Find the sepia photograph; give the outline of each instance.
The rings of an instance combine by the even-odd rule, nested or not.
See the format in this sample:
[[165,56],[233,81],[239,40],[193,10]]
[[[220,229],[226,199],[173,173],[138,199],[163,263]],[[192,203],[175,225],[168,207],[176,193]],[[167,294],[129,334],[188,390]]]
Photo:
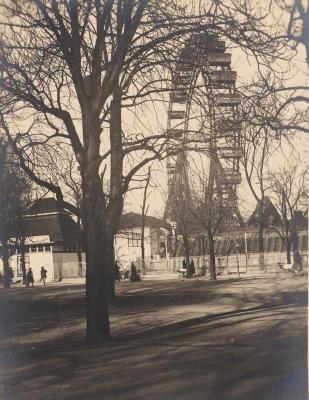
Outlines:
[[0,0],[0,400],[308,400],[308,235],[309,153],[309,0]]

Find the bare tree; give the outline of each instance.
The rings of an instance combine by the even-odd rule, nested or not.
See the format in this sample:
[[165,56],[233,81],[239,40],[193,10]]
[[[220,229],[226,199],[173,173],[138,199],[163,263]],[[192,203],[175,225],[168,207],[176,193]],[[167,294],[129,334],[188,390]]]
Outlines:
[[[3,112],[2,124],[12,147],[20,159],[21,164],[35,182],[54,192],[60,202],[64,202],[62,192],[57,183],[43,179],[36,162],[38,146],[45,149],[57,140],[67,141],[72,146],[81,174],[83,197],[81,207],[81,216],[86,235],[87,275],[87,337],[93,340],[110,338],[108,305],[112,284],[112,263],[113,241],[123,206],[123,196],[136,172],[150,161],[158,157],[165,144],[158,143],[158,137],[124,137],[121,124],[123,98],[134,78],[151,66],[151,59],[156,57],[164,43],[176,37],[200,27],[201,19],[196,23],[195,19],[184,20],[176,5],[159,5],[154,1],[139,0],[119,2],[108,1],[96,2],[27,2],[12,1],[1,5],[6,19],[1,45],[1,62],[3,71],[1,83],[2,91],[1,103]],[[123,162],[132,152],[144,151],[144,157],[123,176]],[[109,192],[104,191],[100,174],[104,169],[104,162],[109,164]],[[18,122],[21,109],[31,120],[27,129],[21,130]],[[78,214],[77,208],[67,204],[70,209]],[[104,149],[100,140],[111,148]],[[144,95],[138,86],[139,97]]]
[[268,179],[268,172],[271,162],[277,157],[284,154],[283,145],[287,148],[292,147],[292,139],[291,134],[292,130],[299,130],[306,118],[306,114],[309,110],[296,110],[286,115],[282,115],[280,110],[282,103],[276,92],[267,93],[267,84],[260,80],[259,84],[250,85],[246,87],[246,92],[242,88],[244,100],[242,110],[243,137],[242,140],[242,154],[241,161],[245,177],[251,193],[257,204],[256,217],[258,229],[258,247],[260,255],[260,264],[262,269],[264,265],[264,231],[267,227],[269,222],[265,210],[268,201],[266,194],[270,187],[270,183]]
[[301,44],[305,46],[307,57],[307,63],[309,66],[309,4],[307,0],[304,1],[300,0],[286,1],[288,0],[276,0],[277,5],[289,15],[288,22],[286,28],[287,37],[297,45]]
[[187,270],[189,271],[191,248],[192,242],[193,240],[199,232],[196,225],[196,222],[191,210],[190,203],[184,199],[181,193],[179,196],[174,196],[174,203],[175,211],[173,214],[173,222],[175,223],[175,227],[174,238],[177,245],[182,242],[183,246]]
[[[283,37],[287,39],[287,43],[294,54],[290,57],[288,62],[282,64],[282,67],[269,68],[262,71],[260,68],[254,79],[254,85],[260,93],[261,98],[268,99],[268,103],[276,104],[275,110],[271,113],[267,119],[267,123],[271,129],[276,129],[278,133],[282,130],[290,130],[290,136],[296,131],[309,133],[309,110],[308,106],[309,100],[309,89],[307,81],[308,77],[309,55],[309,2],[306,0],[276,0],[270,2],[267,12],[270,21],[273,20],[273,24],[277,26],[277,30]],[[302,65],[301,59],[299,55],[299,45],[303,45],[306,52],[306,64]]]
[[193,222],[195,225],[196,232],[206,232],[207,234],[210,260],[210,280],[216,280],[215,238],[216,234],[221,230],[229,230],[234,226],[238,225],[238,216],[233,213],[229,207],[229,205],[224,203],[216,187],[214,180],[214,176],[207,169],[203,168],[199,169],[195,168],[195,174],[198,179],[198,185],[194,191],[194,202],[190,209],[193,216]]
[[281,217],[281,227],[278,229],[275,225],[273,227],[285,243],[287,256],[287,263],[291,263],[291,249],[297,250],[297,238],[298,230],[296,214],[307,204],[308,198],[308,176],[307,167],[300,167],[298,162],[288,164],[290,165],[285,166],[279,171],[270,173],[268,179],[271,186],[271,195],[274,204]]
[[[39,149],[47,153],[59,140],[67,142],[73,149],[81,176],[82,196],[80,213],[86,238],[87,272],[86,280],[87,294],[87,337],[92,340],[107,340],[110,336],[108,304],[113,280],[112,266],[113,238],[117,228],[123,205],[123,196],[135,174],[149,162],[161,156],[165,147],[162,133],[146,135],[125,133],[122,125],[123,107],[135,107],[154,94],[167,89],[162,83],[162,66],[170,69],[175,63],[175,47],[179,47],[191,32],[204,32],[225,35],[245,50],[254,54],[265,65],[269,65],[276,57],[285,58],[286,44],[272,29],[268,29],[265,19],[250,1],[226,5],[222,2],[212,1],[199,5],[197,14],[193,12],[192,3],[182,7],[177,1],[137,0],[81,2],[75,1],[10,0],[2,2],[2,37],[0,42],[2,127],[6,133],[10,144],[18,156],[21,165],[34,182],[55,193],[60,202],[65,203],[63,193],[59,185],[41,174]],[[107,191],[102,183],[104,170],[109,174]],[[128,171],[124,170],[124,162],[135,159]],[[76,206],[65,204],[71,211],[80,214]]]
[[266,176],[270,155],[271,137],[269,128],[265,127],[256,129],[254,126],[247,125],[245,136],[242,141],[242,156],[241,160],[243,167],[247,183],[254,198],[257,204],[258,210],[258,250],[260,254],[260,259],[259,261],[262,269],[264,266],[264,231],[267,226],[265,218],[265,198],[268,187],[268,183],[266,181]]
[[6,141],[1,138],[0,141],[0,236],[1,248],[0,255],[2,259],[4,272],[4,286],[10,287],[10,277],[9,260],[11,256],[15,251],[18,246],[21,250],[21,266],[23,274],[23,280],[25,283],[26,277],[24,254],[25,234],[24,215],[30,203],[31,195],[31,184],[17,164],[15,159]]

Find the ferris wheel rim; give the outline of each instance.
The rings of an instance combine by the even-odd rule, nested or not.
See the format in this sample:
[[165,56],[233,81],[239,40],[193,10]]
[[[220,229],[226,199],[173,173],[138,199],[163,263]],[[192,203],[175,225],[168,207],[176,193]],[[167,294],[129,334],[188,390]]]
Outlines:
[[[167,135],[173,140],[181,138],[186,142],[188,141],[188,124],[194,86],[199,74],[202,73],[204,82],[206,73],[212,78],[208,82],[213,85],[211,89],[227,90],[229,92],[218,92],[212,101],[213,103],[212,107],[230,107],[233,111],[233,115],[239,114],[238,109],[241,102],[241,98],[236,89],[236,72],[231,70],[231,53],[225,53],[225,42],[220,40],[218,36],[212,38],[211,41],[207,42],[200,54],[198,61],[192,64],[190,69],[188,63],[180,63],[183,50],[180,51],[178,62],[178,68],[174,74],[172,81],[172,90],[170,94],[168,113]],[[216,139],[216,132],[221,132],[223,137],[232,137],[227,133],[235,130],[233,147],[226,146],[219,148],[217,147],[211,156],[221,171],[221,178],[216,178],[218,187],[222,188],[222,197],[224,192],[227,201],[237,201],[236,189],[239,184],[241,179],[239,169],[240,147],[236,147],[235,144],[240,142],[241,122],[234,119],[230,120],[212,121],[216,123],[211,134]],[[169,192],[175,179],[176,173],[171,177],[171,166],[175,171],[177,162],[172,165],[169,158],[167,161]],[[228,159],[232,160],[233,168],[227,169],[222,167],[223,161]],[[184,49],[193,48],[195,52],[197,49],[192,47],[192,43],[188,42]],[[172,125],[172,120],[178,120],[178,128]],[[182,105],[183,109],[175,109],[175,104]],[[185,157],[185,145],[181,157]],[[218,51],[209,51],[209,48],[214,50],[216,45]],[[189,88],[184,85],[190,83]],[[210,69],[210,67],[216,67],[216,69]],[[238,206],[234,203],[234,208]],[[199,66],[198,62],[203,63]]]

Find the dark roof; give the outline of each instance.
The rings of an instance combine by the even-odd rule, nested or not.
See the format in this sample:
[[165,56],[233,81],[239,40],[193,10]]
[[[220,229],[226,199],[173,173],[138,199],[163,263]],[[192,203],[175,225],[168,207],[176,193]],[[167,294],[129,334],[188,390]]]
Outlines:
[[52,198],[40,198],[42,199],[35,200],[30,207],[27,213],[27,215],[45,214],[59,212],[64,213],[68,213],[59,204],[56,199]]
[[63,241],[77,241],[80,239],[80,235],[81,231],[79,226],[70,216],[65,214],[57,213],[58,214],[42,215],[36,215],[25,217],[25,231],[26,237],[37,236],[42,236],[49,235],[52,242]]
[[[266,196],[264,199],[264,226],[275,226],[280,225],[281,218],[278,212],[273,204],[270,199]],[[254,212],[253,212],[249,218],[248,222],[248,226],[258,226],[259,224],[259,205],[258,203]]]
[[[142,216],[143,215],[132,212],[128,212],[130,213],[123,214],[121,218],[119,229],[120,230],[136,228],[138,227],[142,227]],[[152,216],[146,216],[145,219],[145,226],[158,229],[161,228],[169,229],[170,227],[171,226],[160,219],[157,218]]]
[[25,218],[25,233],[27,237],[36,236],[42,236],[49,235],[52,242],[61,241],[75,241],[79,240],[81,230],[77,223],[73,220],[67,211],[60,206],[56,199],[52,198],[40,198],[42,199],[35,200],[29,209]]

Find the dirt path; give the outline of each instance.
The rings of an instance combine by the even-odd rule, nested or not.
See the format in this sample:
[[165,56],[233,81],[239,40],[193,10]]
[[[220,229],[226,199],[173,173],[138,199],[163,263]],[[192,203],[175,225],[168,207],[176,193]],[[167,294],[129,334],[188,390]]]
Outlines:
[[0,397],[5,400],[34,399],[44,399],[169,400],[218,400],[263,399],[272,400],[307,400],[306,364],[307,344],[306,330],[307,320],[307,282],[305,278],[281,279],[248,279],[221,281],[214,283],[201,280],[183,281],[146,281],[135,284],[124,282],[118,283],[116,304],[111,307],[111,321],[114,340],[109,345],[89,347],[83,342],[84,326],[84,287],[80,285],[65,285],[30,288],[0,289],[1,340],[0,351],[1,376]]

